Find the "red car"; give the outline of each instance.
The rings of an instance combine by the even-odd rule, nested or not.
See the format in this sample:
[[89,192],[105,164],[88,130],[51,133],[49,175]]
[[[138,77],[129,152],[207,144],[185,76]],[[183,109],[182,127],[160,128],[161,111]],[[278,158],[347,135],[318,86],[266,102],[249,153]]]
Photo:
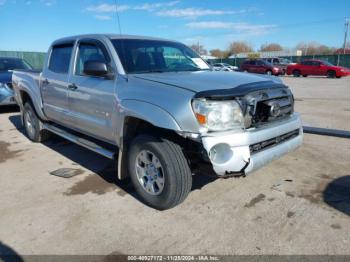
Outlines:
[[297,77],[301,76],[306,77],[309,75],[322,76],[326,76],[330,78],[339,78],[343,76],[349,76],[350,74],[350,69],[344,67],[336,66],[335,66],[330,63],[326,61],[312,59],[309,60],[305,60],[300,63],[296,64],[292,64],[287,66],[287,74],[290,75]]
[[249,60],[245,60],[242,64],[240,68],[240,70],[244,72],[255,73],[263,74],[274,75],[278,76],[278,75],[282,74],[282,70],[280,67],[273,65],[266,61],[261,59],[251,59]]

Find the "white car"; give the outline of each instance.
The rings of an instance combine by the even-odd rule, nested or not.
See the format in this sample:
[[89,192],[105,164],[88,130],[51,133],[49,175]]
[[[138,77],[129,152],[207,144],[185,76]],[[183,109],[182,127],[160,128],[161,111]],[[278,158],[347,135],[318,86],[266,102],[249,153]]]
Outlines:
[[237,66],[233,66],[229,64],[225,63],[217,63],[213,65],[213,67],[215,71],[238,71],[238,67]]

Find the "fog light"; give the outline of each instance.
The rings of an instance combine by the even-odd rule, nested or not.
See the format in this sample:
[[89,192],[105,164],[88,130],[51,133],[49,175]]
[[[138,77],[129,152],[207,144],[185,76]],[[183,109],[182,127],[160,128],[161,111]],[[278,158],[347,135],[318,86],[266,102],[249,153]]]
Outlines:
[[228,144],[220,143],[222,144],[218,144],[211,148],[209,152],[209,157],[212,162],[218,164],[222,164],[228,161],[232,158],[233,154],[233,152]]

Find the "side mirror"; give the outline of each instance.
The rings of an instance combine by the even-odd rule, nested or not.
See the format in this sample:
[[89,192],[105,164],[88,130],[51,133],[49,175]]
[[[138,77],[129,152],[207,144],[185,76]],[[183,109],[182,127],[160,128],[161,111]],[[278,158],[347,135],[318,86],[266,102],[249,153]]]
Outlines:
[[91,76],[103,77],[107,77],[110,78],[111,76],[111,74],[109,74],[107,64],[103,62],[98,61],[94,61],[90,60],[91,61],[86,61],[84,64],[84,74]]

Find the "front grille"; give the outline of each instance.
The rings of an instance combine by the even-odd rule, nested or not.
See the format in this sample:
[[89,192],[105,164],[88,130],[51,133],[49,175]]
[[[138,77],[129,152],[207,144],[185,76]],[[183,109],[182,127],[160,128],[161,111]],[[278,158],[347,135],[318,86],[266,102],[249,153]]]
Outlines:
[[289,88],[280,88],[278,89],[267,89],[247,94],[241,101],[242,104],[242,108],[245,108],[245,127],[247,128],[260,126],[276,120],[280,120],[289,116],[294,112],[294,101],[293,96]]
[[277,145],[293,138],[299,135],[300,131],[301,130],[297,129],[295,130],[294,130],[285,134],[263,141],[249,146],[251,155],[252,154],[257,153],[261,151]]
[[291,96],[285,96],[287,97],[283,97],[267,100],[257,102],[256,107],[255,113],[252,118],[252,122],[255,124],[259,124],[273,121],[279,119],[283,118],[293,113],[293,104],[294,102]]

